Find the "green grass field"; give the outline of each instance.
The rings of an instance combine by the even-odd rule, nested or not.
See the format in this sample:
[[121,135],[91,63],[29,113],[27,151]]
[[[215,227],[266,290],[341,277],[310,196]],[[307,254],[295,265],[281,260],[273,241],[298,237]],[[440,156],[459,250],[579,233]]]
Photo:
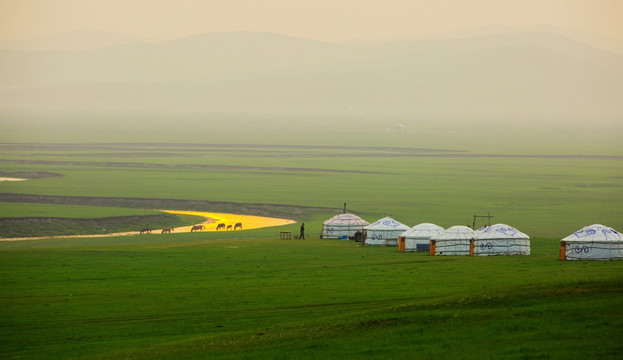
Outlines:
[[[69,203],[0,202],[0,217],[64,217],[80,219],[150,215],[159,208],[142,207],[140,199],[214,202],[215,210],[262,212],[292,218],[299,223],[283,227],[232,232],[35,240],[0,243],[0,358],[152,359],[193,358],[395,358],[552,359],[621,358],[623,350],[619,340],[623,330],[623,261],[574,262],[557,260],[559,240],[587,224],[599,223],[622,230],[623,170],[620,147],[596,134],[575,129],[545,129],[528,137],[526,130],[496,134],[449,125],[424,126],[420,132],[373,131],[369,126],[351,134],[348,122],[335,122],[338,132],[325,131],[333,122],[311,123],[300,138],[283,119],[268,130],[256,124],[228,121],[214,129],[155,131],[129,124],[123,132],[114,131],[119,124],[102,121],[95,133],[67,119],[53,123],[25,118],[6,126],[0,146],[0,175],[39,174],[24,182],[0,182],[0,194],[63,196]],[[507,223],[532,236],[532,255],[512,257],[436,257],[421,253],[400,253],[394,248],[366,248],[349,241],[319,239],[322,221],[340,212],[343,204],[370,222],[387,215],[410,226],[429,221],[445,227],[471,224],[473,214],[493,215],[493,223]],[[296,231],[303,221],[311,240],[278,241],[278,230]],[[118,205],[76,205],[111,197],[126,199]],[[31,134],[19,127],[39,125]],[[583,140],[570,144],[569,137]]]
[[351,241],[331,240],[284,241],[267,238],[217,240],[218,234],[178,234],[171,236],[152,236],[100,239],[72,239],[61,242],[49,240],[1,243],[0,295],[2,348],[3,358],[77,358],[92,359],[131,358],[370,358],[617,358],[623,349],[619,339],[623,329],[621,303],[623,288],[623,262],[565,262],[556,259],[557,241],[533,239],[531,256],[475,258],[463,257],[434,257],[421,253],[400,253],[394,248],[359,247]]

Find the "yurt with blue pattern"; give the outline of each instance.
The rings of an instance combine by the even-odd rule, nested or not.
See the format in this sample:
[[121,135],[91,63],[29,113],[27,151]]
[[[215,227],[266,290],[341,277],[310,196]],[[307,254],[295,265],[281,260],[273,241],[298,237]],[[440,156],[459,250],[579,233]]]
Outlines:
[[619,260],[623,259],[623,235],[612,228],[599,224],[594,224],[580,229],[561,240],[561,259],[572,260]]
[[364,241],[364,245],[369,246],[398,246],[398,236],[405,231],[410,229],[410,227],[395,220],[390,217],[385,217],[365,227]]
[[474,235],[473,256],[479,256],[504,255],[530,255],[530,237],[524,233],[506,224],[495,224],[495,225],[484,227],[477,230]]

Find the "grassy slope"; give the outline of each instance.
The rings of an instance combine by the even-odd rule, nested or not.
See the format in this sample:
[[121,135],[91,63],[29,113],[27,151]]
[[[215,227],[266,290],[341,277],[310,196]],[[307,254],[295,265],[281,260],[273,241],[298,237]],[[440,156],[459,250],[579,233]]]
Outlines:
[[623,329],[621,302],[623,262],[563,262],[556,260],[557,241],[533,239],[532,256],[475,258],[461,257],[433,257],[417,253],[398,253],[395,248],[361,248],[346,240],[286,241],[267,239],[215,240],[216,234],[177,234],[169,237],[157,236],[0,244],[0,309],[0,332],[4,357],[22,356],[71,357],[199,358],[222,357],[242,358],[411,357],[416,353],[426,358],[451,357],[504,358],[610,357],[623,350],[618,339]]

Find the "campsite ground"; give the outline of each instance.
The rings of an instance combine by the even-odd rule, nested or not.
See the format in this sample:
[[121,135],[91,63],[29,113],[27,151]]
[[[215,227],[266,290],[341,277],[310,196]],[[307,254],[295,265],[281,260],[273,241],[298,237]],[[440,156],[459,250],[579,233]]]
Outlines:
[[[500,133],[446,124],[401,131],[384,124],[380,132],[367,127],[352,133],[348,122],[314,122],[297,137],[284,119],[268,130],[250,122],[225,121],[218,128],[163,128],[168,119],[156,118],[153,130],[129,126],[124,132],[114,131],[124,119],[100,122],[97,134],[70,117],[42,123],[35,118],[20,118],[5,129],[0,146],[1,177],[31,174],[27,181],[0,182],[0,193],[14,200],[0,204],[2,217],[65,217],[146,216],[156,209],[197,210],[279,217],[297,220],[297,224],[254,230],[124,237],[53,239],[0,243],[0,329],[2,357],[91,358],[324,358],[329,357],[412,358],[415,353],[425,358],[614,358],[623,351],[618,339],[623,331],[621,300],[623,262],[557,261],[558,241],[583,226],[598,222],[621,230],[623,175],[621,147],[609,140],[617,132],[589,132],[578,128],[522,130]],[[473,213],[495,215],[493,221],[511,225],[532,236],[532,255],[512,257],[433,257],[420,253],[398,253],[395,248],[365,248],[348,241],[319,239],[322,221],[342,211],[343,204],[370,222],[387,215],[410,226],[429,221],[445,227],[471,224]],[[278,230],[296,231],[304,221],[311,240],[278,241]]]

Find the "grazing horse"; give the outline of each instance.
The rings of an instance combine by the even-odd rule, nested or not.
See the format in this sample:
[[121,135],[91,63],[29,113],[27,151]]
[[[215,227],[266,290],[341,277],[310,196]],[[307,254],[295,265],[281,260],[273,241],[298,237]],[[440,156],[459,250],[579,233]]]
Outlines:
[[162,234],[166,233],[170,233],[175,230],[174,229],[173,227],[165,227],[167,228],[163,228],[161,232]]
[[231,230],[232,229],[232,225],[227,225],[227,230]]
[[143,234],[151,233],[151,229],[147,228],[144,228],[140,230],[140,234],[142,235]]
[[223,223],[219,223],[216,228],[217,231],[222,230],[224,230],[226,226],[227,225]]
[[242,224],[243,223],[239,222],[235,224],[234,229],[235,230],[239,229],[242,230]]
[[206,228],[205,227],[204,225],[196,225],[191,228],[191,232],[198,231],[202,231]]

